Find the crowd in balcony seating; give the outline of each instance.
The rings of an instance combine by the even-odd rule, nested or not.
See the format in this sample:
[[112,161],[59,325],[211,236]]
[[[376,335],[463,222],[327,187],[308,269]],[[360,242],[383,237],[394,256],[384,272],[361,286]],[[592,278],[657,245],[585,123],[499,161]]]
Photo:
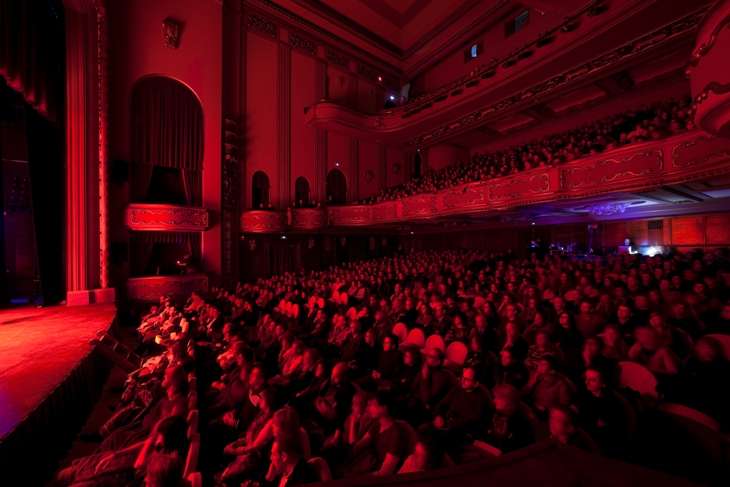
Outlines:
[[359,262],[310,273],[288,273],[237,286],[232,293],[218,288],[205,296],[193,294],[183,307],[164,297],[142,320],[138,330],[147,361],[130,376],[118,410],[103,428],[104,439],[98,453],[75,461],[58,475],[65,484],[108,485],[110,472],[142,472],[150,486],[178,485],[183,476],[191,477],[190,444],[201,437],[198,466],[218,485],[294,485],[331,478],[427,471],[510,452],[544,440],[617,457],[625,456],[636,429],[636,409],[647,396],[688,406],[730,427],[730,371],[722,336],[730,334],[730,257],[721,251],[663,256],[620,255],[579,259],[570,256],[520,257],[476,251],[418,252]]
[[375,195],[362,201],[367,204],[393,200],[424,193],[432,193],[459,185],[513,174],[530,169],[558,165],[629,144],[660,139],[690,130],[694,127],[691,105],[691,98],[673,99],[603,119],[568,132],[553,135],[528,144],[493,153],[474,154],[470,161],[462,161],[393,187],[383,189]]

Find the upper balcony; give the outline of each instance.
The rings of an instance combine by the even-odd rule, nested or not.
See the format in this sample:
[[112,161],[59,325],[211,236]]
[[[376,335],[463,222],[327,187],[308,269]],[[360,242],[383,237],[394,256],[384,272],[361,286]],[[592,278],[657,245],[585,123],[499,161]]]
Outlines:
[[[600,80],[630,66],[635,66],[672,52],[689,53],[698,26],[709,7],[709,2],[692,3],[684,2],[672,3],[671,7],[648,2],[615,1],[611,2],[591,2],[560,24],[508,55],[477,68],[467,77],[401,106],[375,115],[367,115],[324,99],[307,108],[306,119],[310,125],[346,133],[358,137],[401,143],[409,140],[417,146],[431,145],[500,119],[508,114],[528,109],[537,103],[564,94],[577,87]],[[624,41],[617,46],[617,39]]]

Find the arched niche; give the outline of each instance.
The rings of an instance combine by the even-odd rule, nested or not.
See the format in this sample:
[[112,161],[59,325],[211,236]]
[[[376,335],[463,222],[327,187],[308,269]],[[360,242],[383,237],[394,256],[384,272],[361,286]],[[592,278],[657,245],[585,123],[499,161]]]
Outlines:
[[347,199],[347,183],[344,174],[338,169],[331,169],[327,175],[326,184],[326,191],[327,203],[337,205],[346,203]]
[[252,208],[257,209],[265,209],[269,207],[270,203],[270,184],[268,175],[262,171],[256,171],[252,177],[252,189],[251,193],[252,197]]

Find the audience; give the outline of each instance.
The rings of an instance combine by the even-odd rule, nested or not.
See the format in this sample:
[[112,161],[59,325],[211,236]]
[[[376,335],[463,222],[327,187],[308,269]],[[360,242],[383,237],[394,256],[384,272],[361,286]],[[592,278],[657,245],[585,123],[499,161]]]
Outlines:
[[138,371],[131,373],[117,411],[102,429],[103,440],[95,454],[76,460],[58,474],[59,484],[107,485],[110,475],[147,477],[150,485],[177,485],[189,440],[179,430],[189,412],[190,394],[200,395],[201,465],[217,485],[295,485],[323,479],[423,471],[515,451],[542,439],[621,457],[637,421],[632,405],[642,398],[619,385],[619,362],[627,359],[643,365],[657,377],[663,398],[699,409],[728,427],[730,369],[719,343],[706,334],[727,326],[730,259],[721,251],[645,256],[640,255],[520,257],[476,251],[423,252],[346,264],[323,271],[284,274],[238,285],[234,292],[214,288],[206,297],[195,293],[183,307],[164,299],[140,321],[140,350],[147,358]]
[[470,161],[460,161],[439,170],[397,186],[383,189],[375,195],[359,202],[364,205],[394,200],[423,193],[430,193],[472,182],[482,181],[531,169],[557,165],[634,143],[657,140],[693,129],[694,125],[690,97],[679,100],[670,100],[609,117],[567,132],[554,135],[524,145],[493,153],[474,154]]

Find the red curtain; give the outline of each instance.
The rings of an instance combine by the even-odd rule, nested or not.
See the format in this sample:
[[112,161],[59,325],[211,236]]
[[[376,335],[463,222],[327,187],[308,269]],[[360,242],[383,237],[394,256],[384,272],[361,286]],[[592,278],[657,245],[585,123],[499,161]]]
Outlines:
[[172,79],[163,77],[151,77],[140,80],[135,86],[132,95],[132,111],[131,144],[134,169],[132,184],[135,195],[142,195],[146,193],[153,166],[178,168],[183,176],[188,203],[198,207],[201,203],[202,197],[203,121],[202,110],[199,102],[193,92],[184,85]]
[[64,44],[62,7],[53,1],[17,0],[0,0],[0,75],[10,87],[22,94],[26,101],[44,116],[55,119],[57,106],[60,98],[56,93],[62,89]]

